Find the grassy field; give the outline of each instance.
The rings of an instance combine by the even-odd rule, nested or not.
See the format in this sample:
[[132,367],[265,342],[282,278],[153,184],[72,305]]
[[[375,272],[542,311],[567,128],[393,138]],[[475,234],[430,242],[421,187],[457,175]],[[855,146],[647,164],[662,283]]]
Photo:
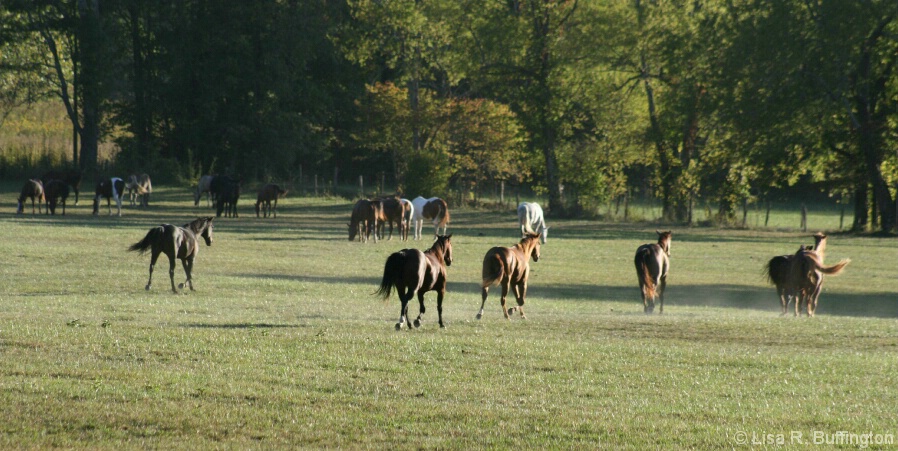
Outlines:
[[[795,448],[819,439],[849,443],[836,433],[871,434],[869,444],[898,436],[898,248],[894,239],[831,234],[826,260],[853,259],[843,275],[827,279],[816,319],[781,318],[775,293],[760,273],[766,259],[812,242],[811,234],[782,229],[764,230],[673,229],[671,273],[664,316],[643,316],[631,257],[639,244],[654,240],[655,224],[616,224],[585,221],[554,221],[541,261],[533,264],[526,319],[504,320],[493,292],[484,319],[478,321],[480,263],[487,248],[518,241],[514,214],[456,210],[450,227],[454,249],[444,316],[449,326],[441,331],[436,323],[435,294],[428,294],[426,321],[419,330],[397,332],[398,300],[381,301],[373,296],[387,255],[404,247],[427,248],[429,242],[353,243],[345,239],[350,203],[337,199],[286,198],[277,219],[256,219],[245,197],[240,219],[217,219],[213,247],[202,247],[194,271],[196,291],[176,296],[169,291],[165,263],[157,267],[152,291],[144,291],[149,258],[125,251],[152,226],[165,222],[184,223],[209,210],[194,208],[187,189],[161,188],[146,211],[126,207],[122,217],[90,216],[89,202],[69,209],[67,216],[14,217],[15,192],[1,192],[0,353],[0,448],[364,448],[501,448],[720,449],[784,443]],[[176,283],[185,278],[179,263]]]

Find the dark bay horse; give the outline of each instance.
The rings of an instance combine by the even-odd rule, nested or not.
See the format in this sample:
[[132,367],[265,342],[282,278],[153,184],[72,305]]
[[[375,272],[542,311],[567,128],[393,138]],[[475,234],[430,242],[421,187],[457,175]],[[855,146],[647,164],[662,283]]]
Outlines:
[[664,293],[666,286],[666,278],[668,274],[670,265],[669,261],[671,240],[671,231],[657,232],[659,241],[655,244],[645,244],[638,247],[634,260],[644,304],[644,313],[648,314],[653,312],[656,296],[660,301],[659,313],[663,314]]
[[[255,205],[255,211],[258,219],[261,210],[265,218],[270,217],[273,212],[273,217],[277,218],[277,203],[279,198],[285,197],[287,193],[287,189],[281,189],[277,184],[265,184],[258,192],[257,197],[257,201]],[[272,210],[272,200],[275,203]]]
[[353,241],[357,235],[359,241],[367,242],[373,232],[374,236],[374,241],[377,242],[377,223],[378,213],[377,206],[369,200],[365,199],[359,199],[353,207],[349,224],[349,241]]
[[37,200],[37,209],[39,213],[43,213],[42,204],[44,200],[44,187],[40,180],[30,179],[23,185],[18,200],[16,214],[23,214],[25,202],[26,198],[30,198],[32,205],[32,214],[35,215],[35,200]]
[[56,170],[46,172],[41,178],[41,179],[45,186],[50,180],[60,180],[66,183],[75,194],[75,200],[74,205],[78,205],[79,199],[80,186],[82,181],[82,173],[78,170],[68,170],[66,171]]
[[239,216],[237,208],[237,204],[241,193],[240,181],[226,176],[217,176],[213,179],[212,190],[213,195],[216,199],[216,216],[220,217],[224,213],[226,217],[231,217],[238,218]]
[[[150,229],[143,239],[129,247],[128,251],[138,251],[141,255],[151,249],[151,260],[149,270],[149,279],[145,289],[150,291],[152,280],[153,270],[160,253],[165,253],[170,262],[169,273],[173,293],[178,293],[174,281],[175,258],[180,259],[186,274],[186,284],[193,292],[192,275],[193,266],[199,247],[197,236],[202,236],[207,246],[211,246],[213,241],[213,217],[201,217],[180,227],[169,224],[164,224]],[[179,284],[179,288],[183,288],[184,284]]]
[[823,266],[825,243],[825,235],[824,240],[817,250],[800,249],[794,254],[790,266],[789,276],[786,283],[787,289],[794,293],[795,301],[795,316],[799,316],[804,304],[806,308],[808,317],[814,317],[823,281],[823,275],[838,275],[850,263],[850,259],[845,259],[834,265],[828,266]]
[[[794,290],[789,283],[789,278],[794,254],[787,254],[772,257],[764,267],[764,272],[769,283],[774,284],[781,303],[781,316],[785,315],[789,304],[795,296]],[[826,235],[820,233],[814,234],[815,242],[814,246],[800,246],[798,251],[809,250],[814,250],[821,254],[825,251],[826,241]]]
[[47,205],[46,211],[50,214],[55,215],[57,205],[61,200],[62,210],[62,215],[65,215],[66,202],[69,195],[69,185],[62,180],[54,179],[45,184],[45,197]]
[[[530,269],[529,261],[532,257],[534,262],[538,262],[540,257],[540,234],[534,233],[527,233],[515,247],[493,247],[486,254],[483,260],[481,289],[482,299],[481,308],[476,317],[481,320],[490,285],[498,284],[502,287],[501,304],[505,318],[510,319],[509,315],[518,309],[522,318],[526,318],[523,308],[525,299]],[[513,286],[517,307],[507,308],[506,300],[508,292]]]
[[399,322],[395,326],[399,331],[405,323],[411,328],[408,318],[408,302],[417,295],[419,303],[419,315],[414,321],[414,327],[419,327],[425,310],[424,301],[424,293],[431,291],[437,291],[437,308],[440,328],[445,327],[442,317],[442,304],[446,287],[446,268],[452,265],[452,256],[451,235],[436,236],[434,244],[426,251],[422,252],[416,249],[404,249],[390,255],[385,263],[383,277],[379,288],[375,294],[387,300],[395,286],[401,305]]
[[125,182],[120,178],[114,177],[110,179],[104,179],[97,183],[95,190],[95,195],[93,203],[93,215],[98,215],[99,206],[101,197],[107,199],[107,204],[109,211],[109,215],[112,215],[111,208],[111,198],[117,202],[118,216],[121,216],[122,198],[125,187]]

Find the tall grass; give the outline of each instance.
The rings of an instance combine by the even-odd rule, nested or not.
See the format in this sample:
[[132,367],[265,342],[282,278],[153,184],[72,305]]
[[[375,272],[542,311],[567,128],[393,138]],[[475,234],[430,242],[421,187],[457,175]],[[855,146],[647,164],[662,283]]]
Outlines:
[[[154,289],[145,291],[149,258],[124,251],[152,226],[165,222],[182,223],[209,210],[193,207],[189,189],[158,187],[148,210],[126,208],[122,217],[89,216],[89,206],[72,207],[66,217],[13,217],[13,191],[0,192],[3,265],[0,295],[0,420],[2,448],[384,448],[508,448],[715,449],[740,447],[742,438],[799,432],[810,443],[813,431],[898,434],[895,381],[898,370],[898,273],[894,240],[833,234],[826,261],[853,258],[843,275],[826,279],[817,319],[779,317],[777,298],[760,273],[769,256],[791,252],[810,235],[790,230],[674,229],[671,272],[664,316],[643,316],[631,257],[637,245],[654,239],[655,224],[628,225],[584,220],[551,221],[552,233],[532,271],[527,306],[528,320],[505,321],[492,294],[484,319],[478,322],[480,262],[489,246],[515,244],[519,234],[513,213],[461,210],[452,216],[454,255],[444,313],[448,328],[438,329],[433,294],[426,295],[426,322],[419,330],[395,332],[399,302],[373,297],[387,255],[404,247],[426,248],[430,242],[357,243],[346,240],[350,203],[345,200],[289,197],[280,203],[277,220],[255,219],[245,198],[240,219],[217,219],[212,247],[201,247],[194,271],[195,293],[171,295],[165,258],[156,266]],[[178,283],[184,278],[180,263],[175,271]]]

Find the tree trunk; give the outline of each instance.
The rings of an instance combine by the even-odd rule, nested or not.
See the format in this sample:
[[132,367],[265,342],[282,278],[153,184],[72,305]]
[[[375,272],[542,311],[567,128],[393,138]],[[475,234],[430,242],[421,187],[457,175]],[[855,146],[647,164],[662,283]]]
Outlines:
[[97,176],[98,150],[100,134],[100,123],[102,119],[101,106],[102,95],[101,90],[101,77],[102,71],[100,65],[103,60],[101,53],[102,43],[102,31],[99,12],[99,0],[78,0],[79,25],[78,29],[81,54],[81,89],[83,125],[81,135],[81,149],[80,156],[82,169]]

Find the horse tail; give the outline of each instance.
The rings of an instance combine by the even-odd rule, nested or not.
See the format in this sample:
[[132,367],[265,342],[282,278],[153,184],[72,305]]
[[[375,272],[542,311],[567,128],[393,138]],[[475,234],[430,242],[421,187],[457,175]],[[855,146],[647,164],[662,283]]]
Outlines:
[[785,256],[775,256],[768,261],[763,270],[763,273],[766,277],[768,282],[777,285],[783,282],[787,276],[788,272],[789,258]]
[[636,262],[637,270],[642,281],[642,289],[645,297],[651,299],[655,298],[655,286],[654,279],[650,273],[649,268],[648,261],[651,256],[649,249],[642,249],[637,256]]
[[379,288],[374,294],[381,297],[385,300],[389,298],[396,279],[404,269],[406,258],[405,253],[400,251],[394,253],[389,256],[385,263],[383,276]]
[[441,215],[441,219],[438,227],[445,227],[449,224],[450,216],[449,210],[447,205],[444,201],[439,203],[440,211]]
[[815,261],[817,265],[816,269],[825,274],[830,275],[836,275],[840,274],[844,267],[848,265],[851,261],[850,259],[845,259],[834,265],[825,267]]
[[160,226],[150,229],[144,238],[138,242],[128,247],[128,251],[136,251],[142,254],[152,247],[153,243],[155,242],[164,235],[164,228]]
[[491,252],[484,258],[482,272],[482,282],[481,284],[482,288],[488,287],[498,282],[504,277],[505,273],[501,255],[495,252]]

